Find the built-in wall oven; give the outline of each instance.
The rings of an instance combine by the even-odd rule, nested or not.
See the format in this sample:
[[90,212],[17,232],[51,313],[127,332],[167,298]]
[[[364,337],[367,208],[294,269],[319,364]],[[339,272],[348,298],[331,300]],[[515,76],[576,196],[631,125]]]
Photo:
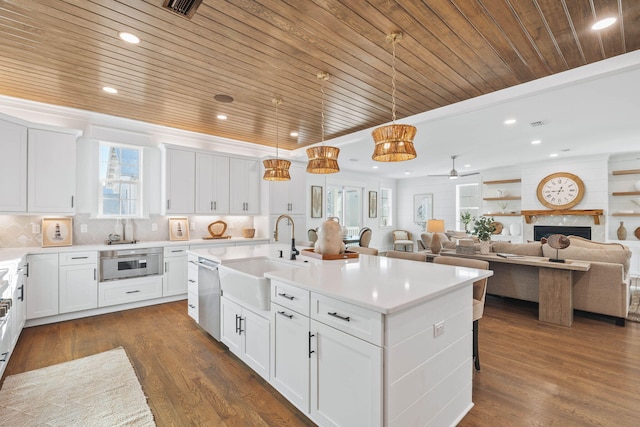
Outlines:
[[155,248],[143,248],[100,251],[100,282],[125,279],[154,275],[159,275],[163,273],[163,247]]

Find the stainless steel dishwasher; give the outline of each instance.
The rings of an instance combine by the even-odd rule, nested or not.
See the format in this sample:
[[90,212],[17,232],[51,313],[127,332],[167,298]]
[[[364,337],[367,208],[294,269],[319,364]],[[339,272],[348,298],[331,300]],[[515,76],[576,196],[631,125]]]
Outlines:
[[218,263],[204,258],[198,258],[198,299],[199,325],[205,330],[214,338],[219,341],[221,337],[220,300],[221,291],[218,268]]

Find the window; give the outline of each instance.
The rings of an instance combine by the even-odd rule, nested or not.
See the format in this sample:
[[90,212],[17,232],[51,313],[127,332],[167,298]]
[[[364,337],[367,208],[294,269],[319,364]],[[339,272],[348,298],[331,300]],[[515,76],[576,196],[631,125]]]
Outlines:
[[392,207],[393,206],[392,199],[392,190],[388,188],[381,188],[380,191],[381,195],[380,200],[380,207],[381,211],[380,216],[380,222],[382,226],[393,226]]
[[[481,204],[480,194],[479,190],[480,190],[478,183],[474,183],[470,184],[462,184],[456,185],[456,230],[460,231],[464,231],[465,227],[460,218],[462,214],[468,212],[472,218],[481,216],[480,206]],[[472,229],[473,224],[471,224]]]
[[98,215],[104,217],[142,217],[142,148],[101,142],[99,148],[99,202]]
[[362,223],[362,188],[346,187],[327,186],[327,218],[334,217],[339,218],[341,226],[348,227],[355,227],[359,229]]

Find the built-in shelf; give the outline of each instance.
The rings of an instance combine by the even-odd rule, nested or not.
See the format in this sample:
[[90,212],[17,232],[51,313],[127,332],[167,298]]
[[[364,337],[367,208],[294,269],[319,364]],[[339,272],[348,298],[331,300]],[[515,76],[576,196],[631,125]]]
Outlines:
[[522,210],[521,213],[525,218],[526,223],[531,223],[533,216],[551,216],[574,215],[593,216],[594,224],[599,225],[600,223],[600,216],[604,214],[602,209],[597,209],[595,210]]
[[483,184],[487,185],[502,184],[517,183],[521,182],[521,179],[507,179],[505,180],[500,180],[484,181]]
[[640,191],[632,191],[630,192],[613,192],[612,195],[615,196],[631,196],[640,195]]
[[640,174],[640,169],[634,169],[630,170],[622,170],[612,171],[612,175],[625,175],[636,174]]
[[611,216],[626,217],[640,217],[640,213],[612,213]]
[[482,215],[485,216],[492,217],[499,216],[521,216],[521,214],[519,213],[486,213]]
[[503,197],[497,197],[483,198],[483,200],[488,201],[498,201],[517,200],[521,200],[521,197],[519,196],[507,196]]

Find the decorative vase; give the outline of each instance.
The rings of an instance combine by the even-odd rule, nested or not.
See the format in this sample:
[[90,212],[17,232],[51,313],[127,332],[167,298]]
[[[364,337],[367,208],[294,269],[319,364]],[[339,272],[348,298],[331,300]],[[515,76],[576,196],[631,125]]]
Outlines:
[[481,241],[479,242],[480,250],[480,254],[484,255],[488,255],[490,251],[490,247],[491,241],[489,240],[485,240],[487,241]]
[[514,223],[509,225],[509,230],[511,235],[514,236],[520,236],[521,232],[521,225],[518,223]]
[[627,231],[624,225],[623,221],[620,221],[620,225],[617,230],[617,236],[618,240],[625,240],[627,235]]
[[133,241],[135,240],[134,236],[133,225],[130,219],[128,218],[127,217],[123,230],[123,240]]
[[333,255],[337,255],[345,252],[345,245],[343,241],[343,235],[342,228],[338,222],[332,220],[328,220],[319,225],[317,232],[318,238],[314,246],[315,252],[320,254]]

